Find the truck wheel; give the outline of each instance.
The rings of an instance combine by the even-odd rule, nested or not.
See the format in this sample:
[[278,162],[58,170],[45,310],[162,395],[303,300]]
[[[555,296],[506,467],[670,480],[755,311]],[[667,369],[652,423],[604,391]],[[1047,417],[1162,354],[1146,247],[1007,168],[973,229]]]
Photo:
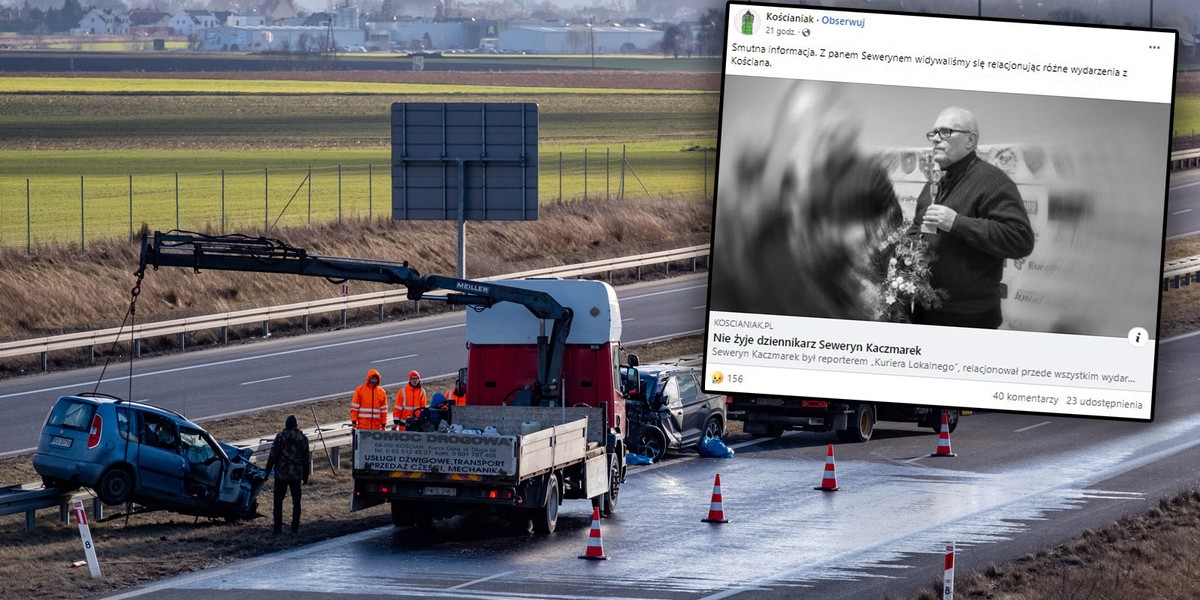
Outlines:
[[873,405],[867,404],[860,404],[856,409],[853,421],[845,431],[837,431],[838,439],[845,442],[866,442],[870,440],[873,433],[874,426],[876,422],[875,411]]
[[619,495],[620,479],[620,466],[615,462],[610,463],[610,490],[593,500],[593,505],[600,509],[602,516],[608,517],[615,512]]
[[540,534],[549,534],[554,532],[556,528],[559,505],[559,496],[557,480],[557,476],[551,475],[547,482],[547,486],[546,501],[545,505],[541,510],[537,510],[533,520],[534,530]]
[[[952,409],[947,411],[948,432],[953,433],[957,426],[960,414],[957,409]],[[930,418],[931,422],[929,426],[933,429],[934,432],[940,434],[941,428],[941,411],[935,410]]]
[[113,505],[118,505],[127,503],[132,495],[133,479],[130,473],[121,467],[111,467],[101,478],[96,487],[96,491],[100,499],[104,504]]
[[667,441],[663,432],[656,427],[646,426],[641,429],[635,442],[637,446],[639,453],[645,455],[654,462],[658,462],[665,455],[667,447]]
[[785,428],[781,425],[768,425],[765,433],[751,433],[751,436],[755,438],[780,438],[785,432]]

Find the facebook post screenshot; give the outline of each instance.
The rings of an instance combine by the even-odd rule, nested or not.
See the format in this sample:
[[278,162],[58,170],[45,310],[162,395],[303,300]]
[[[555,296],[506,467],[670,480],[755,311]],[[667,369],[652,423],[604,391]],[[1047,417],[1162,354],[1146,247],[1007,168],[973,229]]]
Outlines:
[[1086,26],[731,2],[727,14],[705,354],[705,390],[714,393],[1152,421],[1177,33],[1170,30]]

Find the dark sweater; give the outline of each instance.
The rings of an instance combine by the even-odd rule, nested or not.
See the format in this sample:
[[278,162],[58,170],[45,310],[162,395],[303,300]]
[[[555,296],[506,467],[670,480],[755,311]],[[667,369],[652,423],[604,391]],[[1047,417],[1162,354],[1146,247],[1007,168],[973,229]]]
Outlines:
[[999,311],[1004,259],[1028,257],[1034,246],[1034,233],[1017,187],[1001,169],[987,163],[972,153],[947,168],[940,186],[938,203],[958,212],[950,231],[939,231],[935,234],[919,234],[920,222],[931,201],[928,182],[919,195],[913,223],[908,232],[909,236],[924,235],[936,257],[931,267],[931,283],[934,288],[946,290],[948,296],[937,312],[959,315],[979,314],[992,310]]

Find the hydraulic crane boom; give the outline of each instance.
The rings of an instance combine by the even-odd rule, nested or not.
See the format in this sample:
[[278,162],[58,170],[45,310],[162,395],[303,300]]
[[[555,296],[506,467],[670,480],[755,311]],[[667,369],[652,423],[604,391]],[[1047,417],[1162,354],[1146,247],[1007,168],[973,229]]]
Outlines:
[[[405,262],[314,255],[276,239],[238,235],[213,236],[187,232],[157,232],[142,239],[140,271],[147,266],[191,267],[197,273],[202,269],[287,274],[342,280],[370,281],[406,286],[408,299],[440,300],[449,304],[488,308],[500,302],[512,302],[523,306],[539,319],[554,321],[549,338],[540,332],[538,338],[538,378],[533,401],[558,398],[565,346],[572,319],[572,311],[544,292],[486,282],[434,275],[422,276]],[[447,294],[435,296],[430,292],[444,290]]]

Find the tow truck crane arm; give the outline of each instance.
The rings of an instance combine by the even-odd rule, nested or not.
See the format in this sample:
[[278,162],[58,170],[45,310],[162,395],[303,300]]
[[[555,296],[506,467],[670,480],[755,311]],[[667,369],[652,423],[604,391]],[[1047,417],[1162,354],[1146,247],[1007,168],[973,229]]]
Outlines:
[[[486,282],[435,275],[422,276],[406,262],[314,255],[276,239],[238,235],[213,236],[187,232],[156,232],[143,238],[140,259],[140,272],[148,266],[191,267],[197,274],[202,269],[287,274],[342,280],[371,281],[407,287],[407,297],[412,300],[439,300],[449,304],[488,308],[500,302],[512,302],[523,306],[539,319],[554,321],[549,339],[542,331],[538,337],[539,354],[537,383],[533,401],[558,398],[564,351],[572,320],[572,311],[544,292]],[[445,296],[430,294],[438,290],[447,291]]]

